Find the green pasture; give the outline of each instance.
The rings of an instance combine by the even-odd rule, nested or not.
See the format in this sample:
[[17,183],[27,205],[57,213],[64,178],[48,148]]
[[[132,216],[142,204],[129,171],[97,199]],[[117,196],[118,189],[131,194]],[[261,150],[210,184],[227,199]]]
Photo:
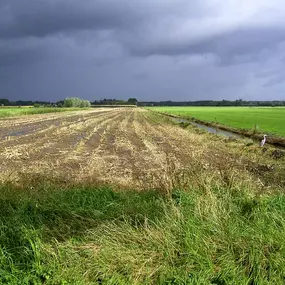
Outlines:
[[277,107],[152,107],[151,110],[162,112],[169,114],[181,116],[187,118],[195,118],[207,122],[212,122],[239,129],[254,129],[256,124],[257,131],[281,136],[285,136],[285,108],[281,107],[275,108]]

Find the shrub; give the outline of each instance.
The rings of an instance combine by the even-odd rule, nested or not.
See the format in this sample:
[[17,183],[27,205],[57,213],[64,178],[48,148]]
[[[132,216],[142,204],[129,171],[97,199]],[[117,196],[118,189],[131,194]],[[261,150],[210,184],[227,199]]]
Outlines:
[[79,98],[75,97],[69,97],[71,98],[66,98],[64,101],[64,107],[78,107],[82,108],[89,107],[91,106],[90,102],[87,100],[83,100]]
[[91,103],[87,100],[82,100],[80,104],[80,107],[85,108],[92,106],[91,105]]

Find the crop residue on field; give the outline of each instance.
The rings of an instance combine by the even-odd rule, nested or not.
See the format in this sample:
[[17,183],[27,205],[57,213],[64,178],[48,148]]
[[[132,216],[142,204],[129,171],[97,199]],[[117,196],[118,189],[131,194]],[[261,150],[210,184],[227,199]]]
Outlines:
[[[246,167],[244,164],[245,158],[233,152],[231,148],[220,139],[209,140],[203,135],[180,128],[144,109],[129,108],[105,109],[67,113],[36,115],[31,117],[3,120],[0,128],[1,134],[6,135],[13,133],[17,135],[4,139],[0,142],[1,181],[17,180],[19,176],[24,174],[60,176],[69,181],[79,182],[94,181],[109,183],[126,187],[160,187],[159,183],[167,184],[170,188],[176,183],[194,183],[193,180],[183,181],[183,171],[191,172],[193,176],[198,168],[205,168],[205,176],[207,169],[211,168],[218,176],[225,172],[228,167],[235,167],[241,171],[245,171]],[[22,129],[29,131],[21,133]]]

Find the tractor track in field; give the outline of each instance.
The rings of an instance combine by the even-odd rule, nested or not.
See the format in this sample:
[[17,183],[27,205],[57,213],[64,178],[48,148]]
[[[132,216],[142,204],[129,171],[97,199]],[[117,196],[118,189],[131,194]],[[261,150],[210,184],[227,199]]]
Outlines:
[[190,132],[172,124],[153,119],[149,111],[137,108],[103,109],[65,113],[38,115],[1,120],[0,133],[0,181],[16,181],[24,175],[40,175],[64,177],[67,181],[76,183],[92,181],[101,182],[127,187],[136,186],[150,186],[154,180],[167,180],[170,174],[190,168],[195,168],[198,162],[201,166],[216,168],[220,167],[222,161],[231,161],[231,167],[236,167],[243,170],[242,161],[239,157],[233,155],[226,145],[208,142],[203,135]]

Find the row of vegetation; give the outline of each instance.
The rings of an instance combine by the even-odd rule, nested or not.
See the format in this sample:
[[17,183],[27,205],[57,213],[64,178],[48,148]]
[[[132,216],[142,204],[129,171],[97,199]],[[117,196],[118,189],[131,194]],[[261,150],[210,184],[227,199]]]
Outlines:
[[248,101],[240,99],[235,101],[225,100],[217,101],[211,100],[189,101],[170,101],[148,102],[140,102],[139,105],[142,106],[214,106],[218,107],[223,106],[239,106],[260,107],[266,107],[264,106],[273,107],[280,107],[285,106],[285,101],[277,101],[279,100],[271,101]]
[[108,99],[105,99],[92,102],[92,105],[96,106],[99,105],[131,105],[137,105],[138,103],[137,99],[135,98],[130,98],[126,101],[127,100]]
[[61,101],[55,104],[47,104],[41,105],[43,104],[35,103],[34,106],[35,108],[46,107],[51,107],[70,108],[89,108],[91,107],[91,103],[87,100],[84,100],[77,97],[69,97],[65,99],[63,100],[65,101]]
[[49,108],[52,107],[84,107],[90,107],[90,105],[136,105],[137,103],[138,102],[136,98],[130,98],[127,100],[108,99],[98,100],[93,101],[95,102],[90,102],[76,97],[73,97],[69,98],[64,99],[66,100],[61,100],[56,102],[34,101],[22,101],[24,100],[16,101],[10,101],[7,99],[0,99],[0,106],[24,106],[45,107]]
[[[127,105],[150,106],[249,106],[253,107],[266,106],[276,107],[281,106],[285,106],[285,100],[263,101],[248,101],[240,99],[232,101],[228,100],[223,100],[219,101],[211,100],[187,101],[158,101],[154,102],[148,101],[143,101],[139,102],[136,98],[129,98],[128,100],[112,99],[95,100],[94,102],[91,102],[91,105]],[[62,100],[54,103],[50,102],[38,101],[25,101],[21,100],[17,101],[10,101],[7,99],[0,99],[0,106],[32,106],[36,104],[42,106],[52,107],[56,106],[60,107],[64,105],[64,101]]]

